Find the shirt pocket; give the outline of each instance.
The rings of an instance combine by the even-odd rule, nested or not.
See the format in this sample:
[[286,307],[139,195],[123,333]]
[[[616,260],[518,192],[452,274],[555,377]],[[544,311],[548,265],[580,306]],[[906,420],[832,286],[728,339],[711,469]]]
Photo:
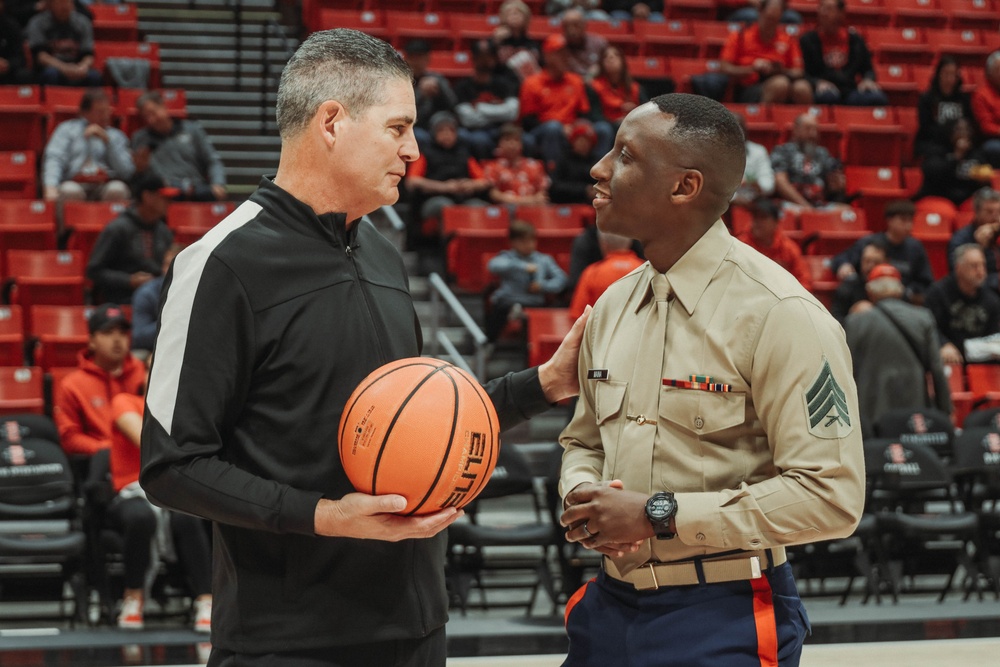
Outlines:
[[742,425],[745,420],[745,394],[741,392],[713,392],[700,390],[668,388],[659,402],[659,417],[697,436],[712,434]]
[[624,399],[627,391],[628,383],[624,382],[606,380],[597,383],[595,394],[595,417],[603,445],[605,454],[603,476],[607,479],[613,474],[619,439],[624,421]]

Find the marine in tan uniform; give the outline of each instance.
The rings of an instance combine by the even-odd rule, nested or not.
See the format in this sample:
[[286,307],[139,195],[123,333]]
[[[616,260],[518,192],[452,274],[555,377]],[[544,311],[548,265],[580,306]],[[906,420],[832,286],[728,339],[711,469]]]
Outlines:
[[560,438],[564,452],[561,479],[568,539],[605,554],[603,572],[571,600],[566,613],[571,650],[566,665],[796,665],[808,624],[786,561],[784,546],[847,536],[854,530],[863,506],[864,474],[857,397],[845,336],[839,324],[788,272],[731,236],[720,219],[741,179],[745,161],[743,136],[736,119],[717,102],[695,95],[666,95],[636,109],[623,121],[613,149],[595,166],[597,225],[602,231],[639,239],[649,261],[612,285],[598,301],[588,323],[580,356],[581,394],[574,417]]

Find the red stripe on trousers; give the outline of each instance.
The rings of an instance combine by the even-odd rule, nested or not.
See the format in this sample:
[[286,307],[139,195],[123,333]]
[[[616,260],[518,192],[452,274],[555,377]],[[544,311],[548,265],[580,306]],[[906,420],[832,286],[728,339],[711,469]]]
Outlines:
[[592,579],[584,583],[567,601],[564,614],[564,626],[568,626],[568,619],[571,612],[575,606],[584,596],[588,585],[592,582],[596,580],[596,578],[592,578]]
[[763,576],[750,580],[754,594],[753,599],[753,605],[758,647],[758,654],[761,667],[778,667],[777,651],[778,647],[777,632],[771,589],[768,579]]

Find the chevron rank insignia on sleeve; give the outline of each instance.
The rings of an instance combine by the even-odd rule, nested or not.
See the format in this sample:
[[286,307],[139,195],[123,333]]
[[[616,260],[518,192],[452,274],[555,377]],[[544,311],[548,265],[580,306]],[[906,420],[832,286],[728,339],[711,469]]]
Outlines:
[[841,438],[851,433],[853,428],[848,406],[846,394],[837,382],[831,369],[828,360],[824,358],[822,367],[810,387],[804,394],[804,400],[810,433],[817,437],[828,439]]

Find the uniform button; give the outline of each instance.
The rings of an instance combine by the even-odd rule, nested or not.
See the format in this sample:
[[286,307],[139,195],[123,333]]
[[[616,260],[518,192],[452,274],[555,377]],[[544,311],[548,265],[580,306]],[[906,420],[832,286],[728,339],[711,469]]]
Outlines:
[[696,417],[694,421],[694,425],[697,429],[701,429],[704,425],[704,420],[699,416],[697,417]]
[[705,534],[700,532],[696,534],[696,539],[699,541],[704,541],[706,538]]

